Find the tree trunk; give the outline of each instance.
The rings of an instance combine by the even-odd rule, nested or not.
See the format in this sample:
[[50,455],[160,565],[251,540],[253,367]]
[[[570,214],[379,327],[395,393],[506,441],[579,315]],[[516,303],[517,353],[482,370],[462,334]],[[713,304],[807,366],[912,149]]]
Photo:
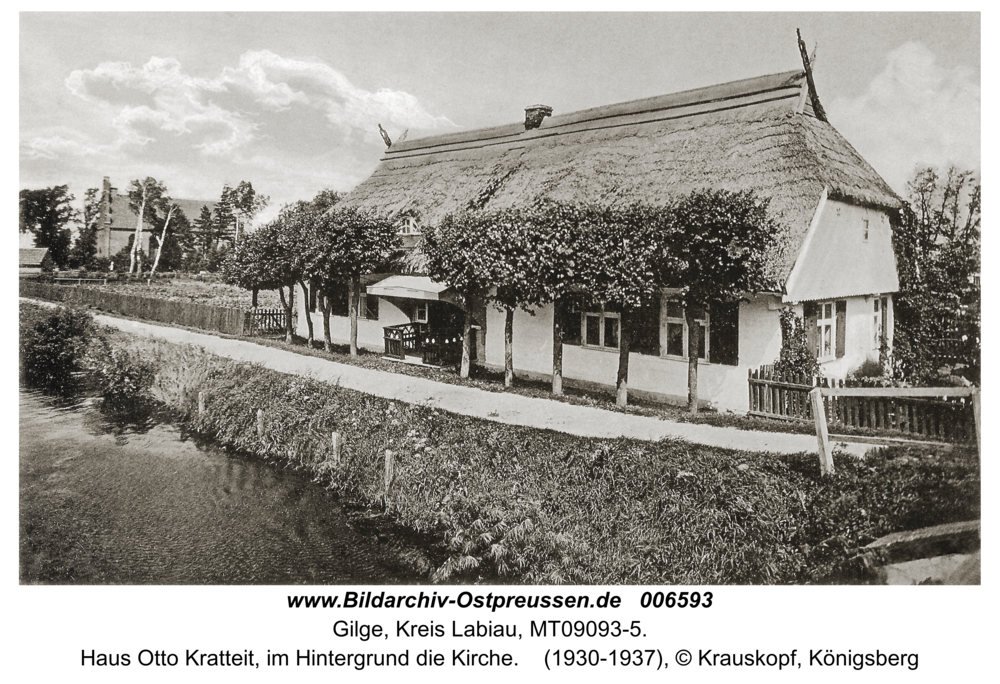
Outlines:
[[460,369],[460,378],[468,378],[470,374],[471,364],[471,337],[473,333],[472,326],[472,303],[471,298],[466,298],[466,307],[463,325],[463,332],[462,355]]
[[259,288],[255,287],[252,290],[252,308],[258,308],[258,296]]
[[513,354],[513,328],[514,308],[506,308],[504,337],[505,343],[505,372],[504,383],[505,387],[512,387],[514,379]]
[[332,352],[332,345],[330,325],[330,317],[332,306],[332,298],[325,293],[321,295],[321,303],[323,314],[324,342],[324,351],[328,352]]
[[[146,199],[146,189],[143,185],[142,197],[138,219],[132,247],[130,254],[130,263],[129,274],[133,273],[135,268],[137,253],[141,245],[142,227],[143,218]],[[141,268],[141,260],[140,262],[140,270]]]
[[696,313],[693,307],[687,306],[684,310],[688,327],[688,411],[692,414],[697,414],[698,410],[698,352],[700,337],[700,326],[696,320]]
[[163,243],[164,243],[170,218],[171,218],[174,208],[175,207],[171,206],[167,215],[159,242],[156,255],[150,274],[148,285],[151,285],[152,278],[155,274],[160,258],[162,251]]
[[279,296],[285,312],[285,330],[286,334],[285,339],[286,343],[291,344],[293,340],[292,325],[292,309],[294,285],[290,285],[287,300],[282,286],[278,287]]
[[358,312],[360,301],[360,278],[351,278],[349,282],[349,305],[350,327],[350,356],[358,356],[358,346],[357,342],[358,328]]
[[306,283],[300,280],[299,283],[303,291],[304,309],[307,325],[308,333],[307,346],[311,349],[314,339],[314,332],[312,319],[311,317],[309,292]]
[[552,393],[556,395],[563,395],[563,329],[559,301],[553,302],[553,352]]
[[623,310],[620,315],[619,346],[619,360],[616,384],[616,405],[620,407],[627,407],[628,397],[628,385],[629,353],[631,333],[630,328],[630,318]]

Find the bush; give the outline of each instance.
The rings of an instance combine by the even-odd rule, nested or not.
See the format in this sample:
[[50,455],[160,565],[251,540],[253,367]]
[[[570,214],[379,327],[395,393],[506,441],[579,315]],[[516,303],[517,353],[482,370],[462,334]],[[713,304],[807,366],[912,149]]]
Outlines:
[[74,374],[84,370],[84,361],[96,330],[92,317],[85,311],[73,308],[44,309],[21,306],[19,338],[20,372],[22,380],[29,384],[53,390],[69,390],[75,383]]
[[803,321],[791,308],[785,307],[780,314],[780,323],[782,338],[782,344],[779,358],[774,363],[774,371],[780,375],[791,376],[803,376],[807,377],[822,376],[822,369],[813,352],[808,346]]
[[121,346],[111,346],[105,348],[94,368],[97,382],[105,402],[105,407],[113,410],[141,408],[150,403],[151,399],[149,392],[155,377],[156,368],[154,364],[141,358],[140,352]]

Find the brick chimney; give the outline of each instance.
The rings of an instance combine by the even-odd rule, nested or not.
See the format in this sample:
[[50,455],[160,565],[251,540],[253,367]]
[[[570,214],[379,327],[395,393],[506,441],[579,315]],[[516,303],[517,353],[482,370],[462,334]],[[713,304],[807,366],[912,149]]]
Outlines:
[[525,109],[525,119],[524,126],[526,131],[539,128],[544,118],[552,115],[553,110],[552,107],[544,105],[533,105]]

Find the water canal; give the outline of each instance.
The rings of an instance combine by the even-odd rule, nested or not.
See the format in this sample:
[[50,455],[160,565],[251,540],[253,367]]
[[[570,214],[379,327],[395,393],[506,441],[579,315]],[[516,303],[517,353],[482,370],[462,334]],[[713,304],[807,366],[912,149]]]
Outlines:
[[307,475],[223,450],[154,417],[125,423],[102,414],[99,400],[83,397],[62,399],[21,387],[19,393],[20,582],[25,583],[68,584],[383,584],[420,582],[422,578],[399,562],[399,546],[350,516],[335,495],[311,481]]

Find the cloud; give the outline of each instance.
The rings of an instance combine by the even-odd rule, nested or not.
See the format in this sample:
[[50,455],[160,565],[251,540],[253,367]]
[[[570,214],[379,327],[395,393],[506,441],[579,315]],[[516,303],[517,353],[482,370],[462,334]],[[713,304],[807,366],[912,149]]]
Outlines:
[[827,107],[832,122],[898,193],[903,192],[916,167],[929,166],[944,167],[953,165],[978,171],[981,162],[980,143],[981,89],[969,69],[961,67],[947,68],[938,63],[936,55],[922,43],[909,41],[890,53],[884,70],[873,79],[866,92],[857,98],[837,98]]
[[107,151],[102,146],[95,144],[87,137],[71,129],[61,127],[53,130],[39,131],[21,140],[20,145],[20,155],[26,159],[39,159],[52,160],[64,157],[89,157]]
[[373,93],[353,85],[344,75],[323,62],[292,59],[264,50],[244,52],[236,66],[225,67],[217,78],[198,78],[186,74],[177,59],[154,57],[140,67],[118,62],[102,63],[93,69],[73,71],[65,81],[70,92],[110,114],[118,143],[143,146],[166,137],[208,155],[223,155],[253,143],[263,135],[276,140],[296,134],[294,126],[283,127],[267,114],[287,111],[294,107],[305,107],[322,114],[332,138],[347,141],[357,137],[368,143],[378,140],[376,123],[398,128],[432,129],[454,126],[446,117],[436,117],[427,112],[412,94],[385,89]]

